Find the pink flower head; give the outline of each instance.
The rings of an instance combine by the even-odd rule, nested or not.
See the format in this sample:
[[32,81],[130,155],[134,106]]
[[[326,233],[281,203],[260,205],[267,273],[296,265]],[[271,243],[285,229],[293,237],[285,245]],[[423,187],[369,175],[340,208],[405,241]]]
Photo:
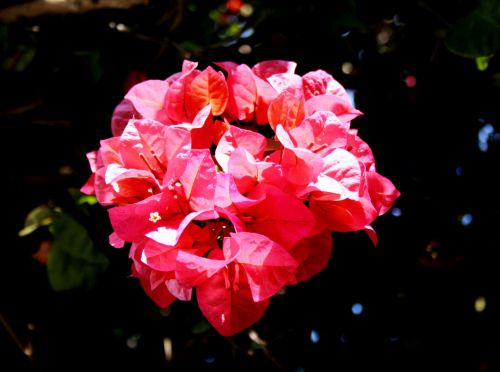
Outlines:
[[190,137],[188,132],[181,129],[165,126],[158,122],[144,119],[130,120],[120,137],[114,137],[101,141],[101,147],[95,155],[91,153],[89,157],[94,169],[94,190],[92,190],[88,182],[81,191],[89,193],[95,190],[98,201],[103,205],[122,204],[130,204],[144,199],[161,191],[166,171],[175,169],[178,162],[177,155],[190,148]]
[[[325,71],[319,70],[297,75],[295,62],[274,60],[261,62],[252,67],[227,61],[200,70],[196,62],[184,61],[182,70],[163,80],[148,80],[132,86],[113,113],[112,124],[113,137],[102,141],[99,149],[87,155],[93,173],[81,191],[95,196],[102,205],[110,206],[109,217],[114,230],[109,239],[111,246],[120,247],[129,242],[133,276],[138,278],[147,295],[161,307],[169,306],[174,300],[189,301],[195,293],[201,312],[220,334],[229,336],[249,327],[262,317],[274,295],[285,286],[308,280],[322,271],[330,259],[332,247],[332,232],[364,230],[376,245],[377,235],[371,225],[376,218],[389,210],[400,194],[390,180],[376,172],[375,159],[369,146],[349,124],[362,112],[352,106],[342,85]],[[266,128],[260,125],[271,127],[272,133],[265,136]]]

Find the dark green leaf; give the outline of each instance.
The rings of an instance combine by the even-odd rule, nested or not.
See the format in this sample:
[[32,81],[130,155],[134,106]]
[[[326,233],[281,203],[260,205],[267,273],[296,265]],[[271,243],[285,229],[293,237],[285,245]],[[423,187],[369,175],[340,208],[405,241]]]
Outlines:
[[195,334],[195,335],[204,333],[211,329],[212,327],[207,321],[203,319],[192,327],[192,333]]
[[52,208],[46,205],[41,205],[30,211],[25,220],[23,229],[19,231],[18,236],[25,236],[33,232],[41,226],[47,226],[51,224],[60,214],[60,210]]
[[72,52],[76,58],[77,68],[82,70],[82,73],[88,78],[90,83],[94,84],[98,82],[102,76],[103,72],[101,63],[100,54],[98,51],[88,50],[80,50]]
[[356,30],[363,33],[368,31],[369,28],[367,24],[360,19],[354,12],[344,11],[336,17],[332,18],[330,23],[333,31],[336,32],[343,32],[347,31]]
[[36,49],[32,47],[24,46],[19,46],[18,50],[11,56],[7,58],[3,61],[3,66],[2,66],[5,70],[19,72],[23,72],[30,65],[34,58],[36,53]]
[[85,228],[70,216],[62,213],[60,218],[54,221],[49,227],[54,239],[47,266],[49,281],[53,289],[57,291],[71,289],[79,287],[92,287],[96,282],[98,275],[106,269],[109,263],[105,255],[101,252],[95,249],[94,245]]
[[179,44],[180,48],[186,51],[191,52],[199,52],[203,50],[203,47],[199,44],[195,42],[191,41],[184,41],[180,43]]
[[449,50],[456,54],[469,58],[484,57],[491,56],[500,49],[500,2],[497,0],[482,0],[476,9],[475,9],[468,15],[456,21],[448,33],[446,40],[446,44]]
[[75,202],[78,206],[81,206],[85,204],[92,205],[97,204],[97,200],[95,196],[93,195],[88,195],[84,194],[77,188],[69,188],[68,191],[71,196]]

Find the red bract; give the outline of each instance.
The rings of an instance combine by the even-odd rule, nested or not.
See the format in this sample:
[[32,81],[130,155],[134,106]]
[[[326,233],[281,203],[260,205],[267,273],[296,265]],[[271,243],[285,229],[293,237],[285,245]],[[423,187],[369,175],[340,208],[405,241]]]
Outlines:
[[112,124],[113,137],[102,141],[99,150],[87,154],[93,174],[82,188],[82,193],[95,194],[102,205],[110,206],[109,215],[113,231],[109,243],[117,248],[131,242],[132,275],[138,277],[145,291],[159,306],[166,307],[176,299],[188,302],[195,291],[200,310],[220,334],[229,336],[252,325],[262,317],[272,296],[285,286],[308,280],[327,266],[332,250],[332,232],[364,230],[376,245],[377,236],[370,223],[391,208],[399,193],[391,181],[376,172],[374,156],[370,148],[350,126],[350,121],[361,114],[350,102],[342,85],[326,72],[319,70],[297,76],[294,62],[274,60],[261,62],[252,67],[232,62],[219,62],[200,71],[196,62],[184,61],[181,71],[164,80],[148,80],[133,86],[113,113]]
[[178,269],[178,280],[192,286],[198,285],[197,297],[201,310],[207,318],[222,335],[231,335],[249,326],[261,317],[268,304],[268,299],[281,289],[285,284],[293,280],[297,263],[286,250],[265,236],[259,234],[242,232],[232,234],[224,239],[223,249],[212,251],[208,258],[203,258],[191,255],[179,254],[178,262],[182,267]]
[[158,80],[147,80],[132,87],[126,95],[125,99],[132,103],[136,111],[143,117],[153,119],[159,121],[167,121],[168,117],[164,106],[165,96],[169,87],[164,81]]

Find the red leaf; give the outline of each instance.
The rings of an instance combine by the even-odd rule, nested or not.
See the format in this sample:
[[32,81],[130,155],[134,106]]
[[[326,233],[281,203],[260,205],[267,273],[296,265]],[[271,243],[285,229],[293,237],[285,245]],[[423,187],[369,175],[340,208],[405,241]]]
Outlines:
[[198,65],[198,64],[199,63],[187,60],[185,60],[183,61],[182,70],[182,74],[185,74],[190,72],[194,70]]
[[156,194],[160,191],[159,184],[151,172],[144,170],[139,170],[123,168],[117,165],[113,164],[105,168],[101,168],[96,174],[96,186],[102,187],[98,181],[99,177],[98,176],[101,170],[105,170],[105,187],[114,195],[113,200],[113,204],[128,204],[137,202]]
[[279,123],[276,129],[276,135],[285,148],[281,151],[281,159],[280,163],[284,170],[286,179],[294,184],[304,186],[315,181],[324,167],[324,163],[321,157],[307,149],[303,148],[295,147],[288,134]]
[[253,73],[248,66],[243,64],[238,65],[233,62],[221,62],[215,64],[225,69],[228,73],[228,77],[227,82],[229,94],[227,109],[228,114],[232,117],[244,121],[250,121],[253,119],[257,94],[257,89]]
[[193,121],[190,134],[191,134],[192,146],[193,149],[209,149],[212,143],[212,138],[214,130],[214,126],[213,121],[211,114],[211,105],[207,105],[206,107],[199,111]]
[[111,186],[106,183],[104,178],[106,169],[104,168],[100,168],[94,174],[95,178],[94,179],[94,189],[96,198],[101,205],[106,206],[112,205],[114,203],[115,195]]
[[231,336],[247,328],[259,320],[263,315],[269,304],[269,299],[258,302],[253,301],[251,291],[246,276],[239,272],[239,279],[236,285],[230,282],[230,276],[234,276],[236,270],[243,270],[240,268],[236,269],[233,267],[240,265],[231,264],[230,269],[224,268],[215,274],[197,287],[197,298],[200,309],[205,317],[220,334],[224,336]]
[[184,251],[180,251],[177,257],[176,268],[176,278],[180,284],[186,287],[193,287],[202,283],[211,277],[234,260],[234,256],[239,252],[233,252],[232,257],[231,256],[225,259],[221,251],[218,247],[214,247],[214,251],[210,254],[210,258],[201,257]]
[[177,255],[179,250],[172,246],[161,244],[153,240],[147,239],[143,244],[143,249],[141,259],[142,262],[152,269],[164,272],[167,272],[175,270],[176,261]]
[[375,171],[375,160],[372,152],[368,144],[361,139],[357,134],[357,129],[350,129],[348,133],[347,144],[347,149],[361,162],[365,165],[367,171]]
[[290,249],[294,245],[310,233],[315,224],[314,217],[307,207],[299,200],[295,197],[282,191],[274,186],[261,183],[246,196],[251,199],[262,200],[261,202],[253,206],[246,208],[240,207],[240,212],[248,217],[246,223],[248,231],[255,232],[266,236],[282,246],[286,249]]
[[128,123],[129,119],[140,119],[141,115],[135,108],[132,102],[124,98],[115,108],[112,115],[111,128],[113,136],[120,136]]
[[165,123],[169,123],[167,113],[165,107],[165,99],[169,87],[168,83],[162,80],[147,80],[132,87],[126,95],[125,99],[129,100],[133,105],[136,111],[144,118],[155,120]]
[[336,115],[328,111],[319,111],[307,117],[302,121],[301,125],[289,131],[289,135],[295,142],[297,147],[307,148],[314,152],[325,156],[334,149],[339,147],[344,148],[347,143],[349,124],[338,119]]
[[317,193],[313,193],[310,202],[310,209],[314,214],[318,220],[322,221],[332,231],[345,232],[363,230],[374,221],[378,214],[370,201],[363,197],[356,201],[348,199],[335,201],[321,198],[325,194]]
[[275,294],[284,286],[294,278],[294,272],[298,264],[291,255],[282,247],[264,235],[246,232],[232,233],[230,238],[226,238],[224,242],[224,250],[240,251],[236,258],[237,262],[244,266],[251,292],[253,300],[258,302],[269,298]]
[[168,291],[178,299],[183,301],[187,301],[191,300],[192,290],[191,288],[187,288],[180,285],[176,279],[169,279],[165,281]]
[[259,77],[265,80],[269,77],[275,74],[284,73],[288,73],[293,74],[297,65],[295,62],[280,60],[267,60],[256,64],[252,69],[253,73]]
[[372,242],[374,246],[376,246],[378,242],[378,237],[376,232],[371,225],[367,225],[366,227],[365,225],[364,231],[365,231]]
[[343,99],[348,101],[349,99],[347,94],[345,90],[342,85],[335,80],[331,75],[322,70],[318,70],[309,72],[302,77],[303,84],[303,88],[304,96],[306,100],[315,96],[323,94],[330,94],[338,96]]
[[186,88],[200,71],[195,70],[197,63],[188,61],[184,61],[181,75],[175,80],[171,81],[165,100],[166,111],[169,118],[177,123],[189,121],[185,105],[185,98]]
[[143,120],[132,120],[126,127],[120,138],[119,148],[121,160],[124,167],[128,168],[139,169],[162,173],[161,167],[167,164],[164,158],[160,163],[154,159],[153,154],[156,154],[156,150],[164,152],[165,147],[165,140],[161,134],[165,126],[157,122],[145,119]]
[[228,165],[228,173],[232,175],[239,191],[244,194],[251,190],[257,182],[258,170],[256,162],[252,155],[242,148],[238,148],[231,154]]
[[[322,170],[322,175],[338,182],[343,188],[341,191],[341,197],[355,200],[359,199],[359,195],[362,191],[362,181],[364,184],[364,168],[360,164],[354,155],[347,151],[342,149],[336,149],[324,158],[324,167]],[[320,186],[321,191],[331,191]],[[339,189],[335,188],[333,192],[337,193]]]
[[281,93],[286,90],[291,93],[295,95],[302,95],[302,80],[300,76],[295,74],[287,73],[281,73],[279,74],[275,74],[267,78],[267,80],[275,90],[279,93]]
[[109,239],[109,244],[115,248],[123,248],[125,242],[123,239],[119,238],[117,234],[114,232],[110,234]]
[[279,123],[287,130],[294,128],[300,124],[304,118],[305,114],[304,107],[304,100],[302,96],[298,96],[285,90],[270,104],[268,111],[268,117],[269,123],[274,131]]
[[330,258],[332,250],[332,240],[330,232],[324,231],[319,234],[305,239],[304,239],[291,249],[290,254],[300,262],[296,272],[296,279],[299,281],[306,281],[310,279],[315,275],[323,270],[327,264]]
[[268,110],[269,106],[274,99],[278,96],[278,92],[266,81],[257,76],[254,76],[255,83],[257,88],[255,115],[257,124],[268,124]]
[[104,165],[108,165],[114,163],[122,164],[122,160],[119,153],[120,141],[120,137],[110,137],[112,138],[105,139],[100,141],[100,147],[96,155],[95,164],[96,168],[99,168]]
[[390,180],[384,177],[377,173],[373,172],[368,172],[366,173],[368,184],[368,188],[370,196],[371,201],[373,205],[380,215],[384,214],[391,208],[395,201],[400,195],[400,193],[395,187]]
[[215,120],[212,127],[211,134],[211,140],[213,144],[217,145],[224,134],[230,127],[230,124],[226,121]]
[[[167,193],[163,193],[152,196],[137,203],[112,208],[108,210],[110,220],[114,230],[118,237],[126,241],[133,242],[139,242],[145,238],[145,234],[151,231],[157,230],[159,226],[164,226],[168,215],[174,215],[176,212],[176,204],[172,202],[171,195]],[[158,220],[150,216],[156,216],[156,212],[161,219]]]
[[85,184],[81,187],[80,192],[87,195],[95,195],[96,192],[95,187],[95,173],[93,173],[88,179]]
[[242,148],[246,150],[256,158],[262,158],[267,142],[266,138],[261,134],[251,131],[242,129],[235,126],[230,126],[230,128],[221,138],[215,152],[215,156],[218,163],[224,171],[228,172],[228,167],[229,157],[236,148]]
[[[242,208],[248,208],[261,202],[265,196],[262,196],[261,200],[250,199],[243,196],[238,189],[232,174],[226,173],[219,173],[217,176],[217,182],[215,200],[216,207],[224,208],[225,213],[233,212],[238,214],[238,209],[235,210],[233,204],[234,204]],[[236,226],[234,226],[237,232]]]
[[179,178],[183,188],[185,196],[189,203],[192,211],[200,211],[209,209],[213,209],[216,183],[216,169],[209,150],[207,149],[191,150],[187,155],[187,163],[184,171]]
[[209,104],[211,104],[213,115],[221,115],[224,111],[226,107],[228,98],[228,89],[224,75],[220,72],[216,72],[213,68],[209,66],[194,78],[190,84],[186,86],[185,99],[185,105],[188,118],[194,118],[199,111]]
[[339,119],[345,122],[348,122],[361,115],[362,115],[362,112],[356,109],[346,100],[335,95],[329,95],[325,94],[312,97],[306,101],[305,106],[308,115],[311,115],[316,112],[321,111],[330,111],[334,113]]
[[148,275],[144,275],[143,273],[139,273],[135,270],[135,266],[132,266],[133,274],[139,278],[141,285],[146,293],[156,304],[162,308],[167,308],[176,299],[168,290],[165,284],[158,285],[153,289]]

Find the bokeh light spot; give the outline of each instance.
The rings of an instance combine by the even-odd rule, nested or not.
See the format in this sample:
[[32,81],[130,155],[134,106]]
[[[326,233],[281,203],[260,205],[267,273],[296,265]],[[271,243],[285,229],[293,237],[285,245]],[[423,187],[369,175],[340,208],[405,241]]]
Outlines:
[[479,313],[483,312],[485,310],[486,306],[486,300],[484,296],[478,296],[475,301],[474,306],[475,311]]
[[468,213],[461,216],[460,221],[463,226],[467,226],[471,224],[473,220],[473,218],[472,214]]
[[351,74],[353,71],[353,64],[350,62],[348,61],[343,63],[341,68],[343,73],[347,75]]
[[247,44],[243,44],[238,48],[238,52],[241,54],[245,54],[243,55],[249,54],[253,51],[252,50],[251,46]]
[[241,16],[245,17],[249,17],[254,13],[254,9],[253,6],[247,3],[246,3],[241,6],[240,11]]
[[354,315],[359,315],[363,312],[363,308],[362,304],[358,303],[354,303],[356,304],[353,304],[351,310]]
[[405,83],[408,88],[414,88],[416,86],[417,82],[417,81],[416,77],[412,75],[408,75],[405,79]]
[[310,335],[310,339],[312,343],[318,343],[320,339],[319,333],[316,330],[312,329]]
[[392,208],[391,212],[392,216],[396,217],[400,217],[402,214],[402,212],[400,208],[396,207]]

